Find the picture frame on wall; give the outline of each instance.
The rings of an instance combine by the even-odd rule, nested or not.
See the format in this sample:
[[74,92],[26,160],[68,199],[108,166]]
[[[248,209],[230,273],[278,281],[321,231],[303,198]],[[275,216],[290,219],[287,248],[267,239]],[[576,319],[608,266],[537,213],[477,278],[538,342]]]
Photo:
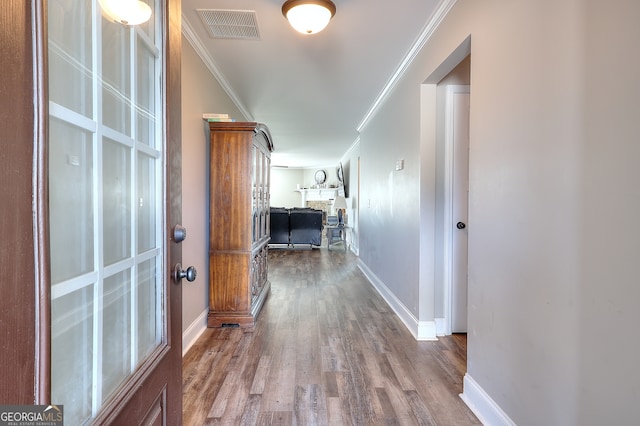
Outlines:
[[[343,196],[348,199],[348,177],[345,173],[342,162],[340,162],[336,168],[336,174],[338,178],[339,184],[339,195]],[[348,171],[348,166],[347,169]]]

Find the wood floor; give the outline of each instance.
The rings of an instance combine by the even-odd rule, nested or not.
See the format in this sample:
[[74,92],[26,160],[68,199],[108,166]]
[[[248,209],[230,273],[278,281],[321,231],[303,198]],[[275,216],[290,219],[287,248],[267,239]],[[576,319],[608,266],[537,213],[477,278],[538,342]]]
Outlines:
[[466,370],[466,335],[456,335],[433,342],[417,342],[357,268],[355,255],[338,251],[328,251],[324,248],[309,250],[270,250],[269,271],[272,290],[253,329],[207,329],[183,359],[183,419],[186,426],[201,425],[476,425],[480,423],[457,395],[462,391],[462,377]]

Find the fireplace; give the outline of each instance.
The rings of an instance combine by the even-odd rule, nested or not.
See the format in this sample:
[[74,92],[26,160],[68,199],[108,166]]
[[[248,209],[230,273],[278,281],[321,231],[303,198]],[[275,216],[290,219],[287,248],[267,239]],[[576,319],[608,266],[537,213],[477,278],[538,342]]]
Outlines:
[[329,200],[327,201],[307,201],[305,207],[314,208],[312,209],[322,210],[323,214],[323,224],[326,224],[326,217],[332,213],[332,207],[333,201]]
[[333,214],[333,202],[338,193],[338,188],[311,188],[309,189],[302,189],[298,190],[301,194],[301,206],[321,210],[323,213],[323,224],[326,224],[326,216]]

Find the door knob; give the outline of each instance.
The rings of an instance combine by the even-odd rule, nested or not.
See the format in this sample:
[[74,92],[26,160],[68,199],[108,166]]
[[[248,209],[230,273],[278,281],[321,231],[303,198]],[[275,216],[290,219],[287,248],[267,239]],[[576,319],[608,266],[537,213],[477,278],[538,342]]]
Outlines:
[[466,224],[462,222],[458,222],[456,226],[459,229],[464,229],[466,226]]
[[191,266],[186,269],[187,270],[182,270],[182,265],[179,263],[175,265],[174,270],[173,278],[178,284],[185,277],[189,282],[193,282],[196,278],[197,274],[195,267]]
[[187,229],[179,224],[176,224],[173,230],[173,239],[176,243],[180,243],[185,240],[187,236]]

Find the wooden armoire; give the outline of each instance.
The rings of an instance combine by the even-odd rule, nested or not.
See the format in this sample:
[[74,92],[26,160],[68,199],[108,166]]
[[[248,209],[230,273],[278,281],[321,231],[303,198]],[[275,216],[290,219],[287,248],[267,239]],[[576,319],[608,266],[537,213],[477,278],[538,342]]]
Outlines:
[[270,194],[270,155],[273,149],[272,140],[268,129],[265,125],[253,122],[210,122],[210,220],[209,243],[209,304],[208,327],[235,326],[252,327],[270,289],[267,260],[270,235],[269,216]]

